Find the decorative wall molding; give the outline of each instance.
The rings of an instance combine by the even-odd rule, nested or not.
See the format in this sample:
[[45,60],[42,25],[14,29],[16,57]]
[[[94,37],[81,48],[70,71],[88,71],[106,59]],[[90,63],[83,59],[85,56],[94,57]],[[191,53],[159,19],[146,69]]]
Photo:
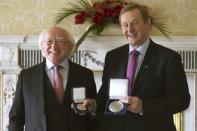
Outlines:
[[0,66],[5,66],[3,67],[10,66],[16,66],[18,65],[17,61],[18,63],[18,47],[16,46],[2,45],[4,46],[0,46]]
[[18,44],[19,43],[23,43],[24,41],[25,36],[23,35],[0,35],[0,43],[2,44],[13,43]]
[[[193,48],[193,47],[197,48],[197,36],[172,36],[170,40],[162,36],[151,36],[152,39],[156,42],[162,45],[166,46],[170,48],[177,48],[175,47],[181,48],[185,48],[185,47],[189,48]],[[81,47],[89,47],[96,46],[100,47],[101,45],[105,47],[114,47],[114,45],[118,47],[119,46],[124,44],[127,43],[124,37],[125,36],[91,36],[87,37]],[[28,45],[36,45],[34,44],[38,42],[38,36],[34,35],[24,36],[26,35],[0,35],[0,41],[1,45],[4,44],[11,44]],[[74,36],[75,40],[79,39],[80,36]],[[105,44],[108,43],[107,45]]]

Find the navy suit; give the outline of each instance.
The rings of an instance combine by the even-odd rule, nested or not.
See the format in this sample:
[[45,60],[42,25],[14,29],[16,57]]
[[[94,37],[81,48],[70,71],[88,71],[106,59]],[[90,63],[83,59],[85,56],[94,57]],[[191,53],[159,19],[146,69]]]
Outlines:
[[155,43],[151,40],[143,61],[135,80],[132,93],[132,96],[137,96],[142,100],[143,106],[143,115],[133,113],[128,111],[125,115],[119,116],[108,116],[103,114],[105,109],[107,98],[108,100],[109,80],[111,78],[126,78],[126,71],[128,58],[129,46],[128,44],[108,52],[105,59],[105,63],[102,80],[102,85],[99,91],[97,100],[98,102],[98,112],[100,115],[100,131],[176,131],[175,126],[173,122],[173,114],[180,112],[188,108],[190,101],[190,95],[188,90],[188,86],[183,66],[181,62],[181,58],[176,52]]
[[[81,66],[69,61],[69,68],[67,84],[64,97],[64,103],[62,107],[58,106],[57,102],[55,100],[55,94],[51,84],[45,70],[45,62],[30,68],[21,71],[18,80],[17,87],[13,104],[10,112],[9,119],[9,131],[23,131],[24,126],[25,124],[25,131],[84,131],[93,131],[92,126],[94,126],[94,121],[87,116],[79,116],[75,114],[71,108],[71,104],[72,100],[71,95],[71,91],[72,87],[82,87],[80,86],[86,87],[86,94],[88,98],[94,98],[96,94],[96,87],[94,79],[93,72]],[[54,119],[58,121],[53,120],[53,117],[57,117]]]

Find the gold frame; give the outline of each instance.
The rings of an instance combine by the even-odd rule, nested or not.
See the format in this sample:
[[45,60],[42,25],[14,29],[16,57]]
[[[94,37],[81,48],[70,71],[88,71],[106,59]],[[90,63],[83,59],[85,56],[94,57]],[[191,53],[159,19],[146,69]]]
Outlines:
[[175,125],[177,130],[178,131],[183,131],[183,112],[179,112],[181,113],[178,113],[173,116]]

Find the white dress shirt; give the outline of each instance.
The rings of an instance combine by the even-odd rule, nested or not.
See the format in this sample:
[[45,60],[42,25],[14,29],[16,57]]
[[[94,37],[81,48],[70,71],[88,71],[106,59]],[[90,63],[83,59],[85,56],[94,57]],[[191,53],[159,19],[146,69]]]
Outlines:
[[135,75],[134,79],[135,78],[136,78],[137,73],[138,74],[140,68],[145,55],[150,42],[150,41],[149,37],[146,41],[137,48],[134,48],[130,43],[129,46],[129,52],[128,56],[134,49],[137,50],[139,52],[137,61],[137,65]]
[[[69,66],[68,58],[65,58],[63,62],[58,65],[60,65],[63,67],[60,69],[60,73],[62,77],[63,81],[64,89],[65,90],[67,83],[68,76]],[[54,65],[51,61],[46,58],[46,67],[45,69],[48,76],[53,87],[54,85],[54,80],[53,82],[54,78],[53,80],[54,74]]]

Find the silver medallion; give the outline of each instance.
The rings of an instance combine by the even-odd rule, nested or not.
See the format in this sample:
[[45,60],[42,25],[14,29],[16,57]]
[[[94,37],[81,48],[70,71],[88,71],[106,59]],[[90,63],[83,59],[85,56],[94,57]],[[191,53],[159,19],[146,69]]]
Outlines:
[[114,101],[110,103],[109,106],[109,110],[112,112],[116,113],[122,111],[124,108],[124,104],[122,102],[118,101]]

